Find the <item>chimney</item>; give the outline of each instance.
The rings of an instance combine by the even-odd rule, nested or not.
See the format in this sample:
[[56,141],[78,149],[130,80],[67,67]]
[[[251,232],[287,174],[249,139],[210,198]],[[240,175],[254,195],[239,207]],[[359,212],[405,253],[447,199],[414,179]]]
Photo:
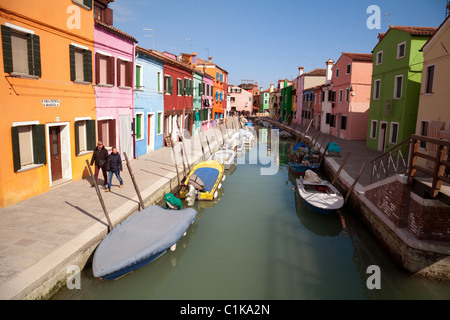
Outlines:
[[302,76],[304,73],[304,67],[298,67],[299,72],[299,76]]
[[192,60],[191,61],[192,66],[195,68],[197,64],[197,53],[195,52],[194,51],[191,55],[192,59],[191,57]]
[[270,85],[270,92],[271,94],[274,90],[274,85],[272,82]]
[[212,62],[213,57],[208,57],[208,62],[209,62],[213,63]]
[[332,68],[334,64],[334,61],[331,59],[329,59],[326,63],[327,68],[326,69],[326,84],[330,84],[332,79]]

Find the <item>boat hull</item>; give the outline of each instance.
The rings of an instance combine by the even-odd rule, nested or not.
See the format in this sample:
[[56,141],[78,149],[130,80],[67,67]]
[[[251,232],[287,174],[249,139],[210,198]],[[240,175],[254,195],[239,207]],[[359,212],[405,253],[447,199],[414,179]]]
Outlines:
[[332,214],[344,206],[344,199],[340,193],[332,184],[325,180],[323,180],[320,182],[310,182],[303,179],[297,179],[297,189],[301,199],[305,206],[311,210],[318,213],[323,214]]
[[319,165],[312,165],[306,166],[308,165],[295,164],[291,162],[289,164],[292,172],[300,175],[304,175],[305,174],[307,170],[311,170],[315,172],[317,172],[319,167]]

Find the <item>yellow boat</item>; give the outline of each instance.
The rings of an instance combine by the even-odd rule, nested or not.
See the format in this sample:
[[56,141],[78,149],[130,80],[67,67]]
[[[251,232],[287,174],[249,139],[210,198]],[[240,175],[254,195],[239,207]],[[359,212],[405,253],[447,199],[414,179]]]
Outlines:
[[221,183],[225,180],[224,170],[224,166],[220,163],[216,161],[206,161],[195,166],[189,174],[180,191],[180,198],[185,199],[192,205],[195,199],[202,200],[207,200],[211,201],[217,198],[218,192],[222,185]]

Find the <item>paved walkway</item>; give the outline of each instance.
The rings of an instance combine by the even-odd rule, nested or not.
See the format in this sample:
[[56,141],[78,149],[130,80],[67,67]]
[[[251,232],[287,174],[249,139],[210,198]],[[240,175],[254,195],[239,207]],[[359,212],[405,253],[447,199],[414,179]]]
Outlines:
[[[91,178],[89,178],[60,185],[45,193],[5,208],[0,208],[0,299],[27,299],[46,298],[47,292],[53,289],[59,278],[67,275],[67,265],[79,262],[83,253],[94,248],[107,233],[107,221],[96,192],[91,186]],[[172,160],[173,149],[166,147],[129,161],[146,206],[161,200],[166,192],[178,186],[175,164]],[[102,185],[100,188],[107,210],[114,225],[139,210],[139,201],[125,162],[123,162],[124,170],[121,175],[124,181],[124,188],[120,190],[117,178],[113,178],[112,192],[106,193]],[[209,149],[206,142],[207,137],[213,151],[218,147],[217,140],[222,141],[225,128],[221,132],[217,127],[202,133],[204,149],[208,157]],[[202,149],[200,143],[200,136],[196,135],[192,140],[186,140],[186,147],[192,151],[191,164],[202,162]],[[180,178],[182,180],[184,168],[180,156],[177,161]],[[187,143],[192,141],[196,142],[190,148]],[[177,150],[181,149],[181,143],[176,143]],[[103,181],[100,173],[99,184]],[[239,127],[236,121],[235,128]],[[63,277],[60,281],[66,281]]]

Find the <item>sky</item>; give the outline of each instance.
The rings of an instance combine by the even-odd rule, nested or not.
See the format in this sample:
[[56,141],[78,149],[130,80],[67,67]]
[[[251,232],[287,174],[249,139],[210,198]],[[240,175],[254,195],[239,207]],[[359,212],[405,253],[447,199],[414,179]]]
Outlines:
[[[386,32],[389,25],[438,27],[445,19],[447,0],[287,0],[283,1],[275,0],[177,0],[165,1],[143,0],[115,0],[109,6],[114,9],[114,26],[136,38],[139,46],[160,51],[166,51],[177,54],[197,52],[199,58],[205,59],[209,56],[213,57],[213,62],[229,72],[228,84],[239,85],[244,80],[252,80],[265,89],[280,79],[291,79],[298,76],[298,67],[303,66],[307,72],[317,68],[325,68],[325,62],[330,58],[337,62],[342,52],[370,53],[377,43],[378,33]],[[366,22],[372,15],[372,11],[367,14],[368,6],[377,5],[382,12],[380,29],[369,29]]]

